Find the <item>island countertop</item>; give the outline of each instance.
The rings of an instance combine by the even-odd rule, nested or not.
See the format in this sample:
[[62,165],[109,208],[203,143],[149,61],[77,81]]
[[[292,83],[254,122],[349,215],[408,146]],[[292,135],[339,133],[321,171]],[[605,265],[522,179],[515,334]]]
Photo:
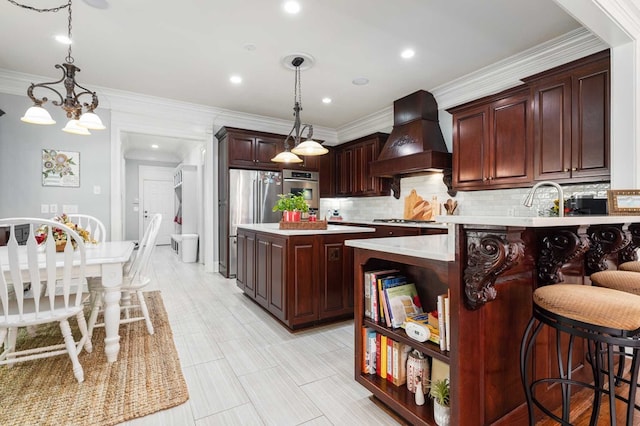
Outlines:
[[326,230],[316,229],[311,229],[307,230],[303,229],[279,229],[279,223],[262,223],[260,224],[241,224],[237,226],[240,228],[255,231],[264,232],[284,236],[310,235],[327,234],[335,234],[358,233],[375,232],[374,228],[350,226],[334,225],[328,225]]
[[332,220],[328,220],[328,224],[333,224],[340,225],[341,223],[350,224],[365,225],[373,227],[380,226],[392,226],[412,228],[424,228],[443,229],[447,229],[447,225],[443,223],[437,222],[384,222],[371,220],[361,219],[347,220],[338,221]]
[[452,249],[452,240],[448,234],[441,234],[439,235],[429,235],[398,237],[373,238],[369,239],[357,239],[345,241],[345,245],[352,247],[373,250],[386,253],[391,253],[433,260],[450,261],[455,260],[455,254]]
[[528,217],[506,216],[454,216],[437,216],[436,221],[451,224],[474,225],[505,226],[539,228],[550,227],[565,227],[587,225],[625,224],[630,223],[640,223],[640,216],[600,215],[588,215],[557,217]]

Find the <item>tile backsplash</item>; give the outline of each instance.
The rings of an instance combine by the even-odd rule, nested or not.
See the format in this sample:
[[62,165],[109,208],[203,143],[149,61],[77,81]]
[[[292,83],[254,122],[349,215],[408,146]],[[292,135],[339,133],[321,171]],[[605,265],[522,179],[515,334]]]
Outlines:
[[[496,216],[518,216],[522,217],[544,215],[549,211],[558,195],[555,188],[547,186],[540,187],[536,192],[533,206],[529,209],[522,204],[530,188],[478,191],[461,191],[454,197],[448,196],[446,187],[442,181],[442,174],[434,173],[403,178],[401,182],[401,192],[400,199],[396,200],[393,196],[377,197],[326,198],[320,199],[320,207],[319,216],[324,217],[329,210],[338,209],[344,220],[371,220],[377,218],[402,218],[404,209],[404,199],[413,188],[424,199],[431,202],[432,196],[436,196],[440,205],[450,198],[458,201],[457,215]],[[599,196],[606,197],[606,191],[611,185],[607,182],[570,185],[562,185],[565,200],[575,193],[593,193]],[[445,210],[441,207],[441,214],[445,214]]]

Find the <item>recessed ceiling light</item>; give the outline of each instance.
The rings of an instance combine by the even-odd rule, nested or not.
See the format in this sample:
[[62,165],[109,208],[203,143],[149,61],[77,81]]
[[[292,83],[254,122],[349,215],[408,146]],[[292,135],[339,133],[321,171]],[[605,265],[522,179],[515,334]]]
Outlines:
[[234,84],[240,84],[242,81],[242,77],[241,77],[237,75],[232,75],[230,78],[230,82]]
[[159,147],[157,144],[153,144],[152,143],[151,148],[156,149],[160,148]]
[[72,44],[72,40],[66,35],[56,35],[55,38],[56,41],[63,44],[68,45]]
[[352,80],[352,83],[355,85],[365,85],[369,83],[369,79],[368,79],[364,77],[357,77]]
[[322,102],[326,104],[330,104],[332,101],[332,99],[328,97],[326,97],[322,99]]
[[415,55],[415,51],[412,49],[406,49],[401,52],[401,57],[405,59],[407,59],[411,58]]
[[290,14],[295,14],[299,13],[300,9],[301,9],[300,4],[296,1],[288,1],[284,3],[283,7],[286,12]]

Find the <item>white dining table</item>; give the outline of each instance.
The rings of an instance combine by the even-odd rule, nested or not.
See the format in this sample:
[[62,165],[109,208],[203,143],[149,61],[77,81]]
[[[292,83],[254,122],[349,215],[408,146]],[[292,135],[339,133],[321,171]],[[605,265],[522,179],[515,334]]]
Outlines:
[[[123,281],[123,266],[131,257],[135,246],[133,241],[108,241],[93,245],[89,244],[85,245],[85,274],[86,278],[100,277],[104,292],[105,353],[109,363],[117,361],[120,345],[119,327],[120,319],[120,302],[121,294],[120,287]],[[3,267],[8,266],[8,255],[7,246],[0,247],[0,263]],[[59,253],[61,267],[63,263],[62,258],[63,254]],[[23,267],[27,268],[26,262]]]

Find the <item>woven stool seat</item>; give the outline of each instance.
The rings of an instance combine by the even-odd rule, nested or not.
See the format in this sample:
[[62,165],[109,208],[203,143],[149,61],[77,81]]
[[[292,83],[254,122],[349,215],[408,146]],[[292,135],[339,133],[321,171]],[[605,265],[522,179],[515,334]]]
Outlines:
[[594,273],[590,277],[591,281],[594,286],[609,288],[633,294],[640,295],[640,273],[627,270],[608,270]]
[[546,310],[570,319],[593,325],[632,332],[640,329],[640,296],[631,298],[629,294],[618,291],[612,291],[608,288],[604,288],[581,285],[563,284],[557,284],[538,288],[533,295],[534,303]]
[[620,264],[618,267],[619,270],[627,271],[640,272],[640,261],[631,261]]
[[[597,425],[602,397],[607,394],[609,403],[609,424],[616,425],[616,399],[626,402],[626,426],[632,426],[634,409],[640,408],[635,404],[636,386],[630,386],[628,395],[616,394],[615,387],[619,377],[614,374],[614,361],[624,348],[631,350],[633,360],[628,383],[636,383],[638,379],[640,344],[640,295],[603,287],[573,284],[556,284],[538,288],[533,293],[533,314],[525,331],[520,348],[520,369],[531,426],[535,424],[534,406],[551,418],[563,425],[570,425],[571,388],[576,387],[592,389],[593,397],[590,425]],[[584,365],[590,365],[594,383],[576,380],[572,376],[574,368],[572,357],[557,356],[557,370],[539,370],[534,367],[533,354],[538,336],[545,326],[555,330],[555,353],[572,354],[575,345],[585,340],[588,351]],[[559,414],[543,403],[544,398],[539,400],[534,389],[543,383],[546,389],[556,388],[562,403],[562,408]]]

